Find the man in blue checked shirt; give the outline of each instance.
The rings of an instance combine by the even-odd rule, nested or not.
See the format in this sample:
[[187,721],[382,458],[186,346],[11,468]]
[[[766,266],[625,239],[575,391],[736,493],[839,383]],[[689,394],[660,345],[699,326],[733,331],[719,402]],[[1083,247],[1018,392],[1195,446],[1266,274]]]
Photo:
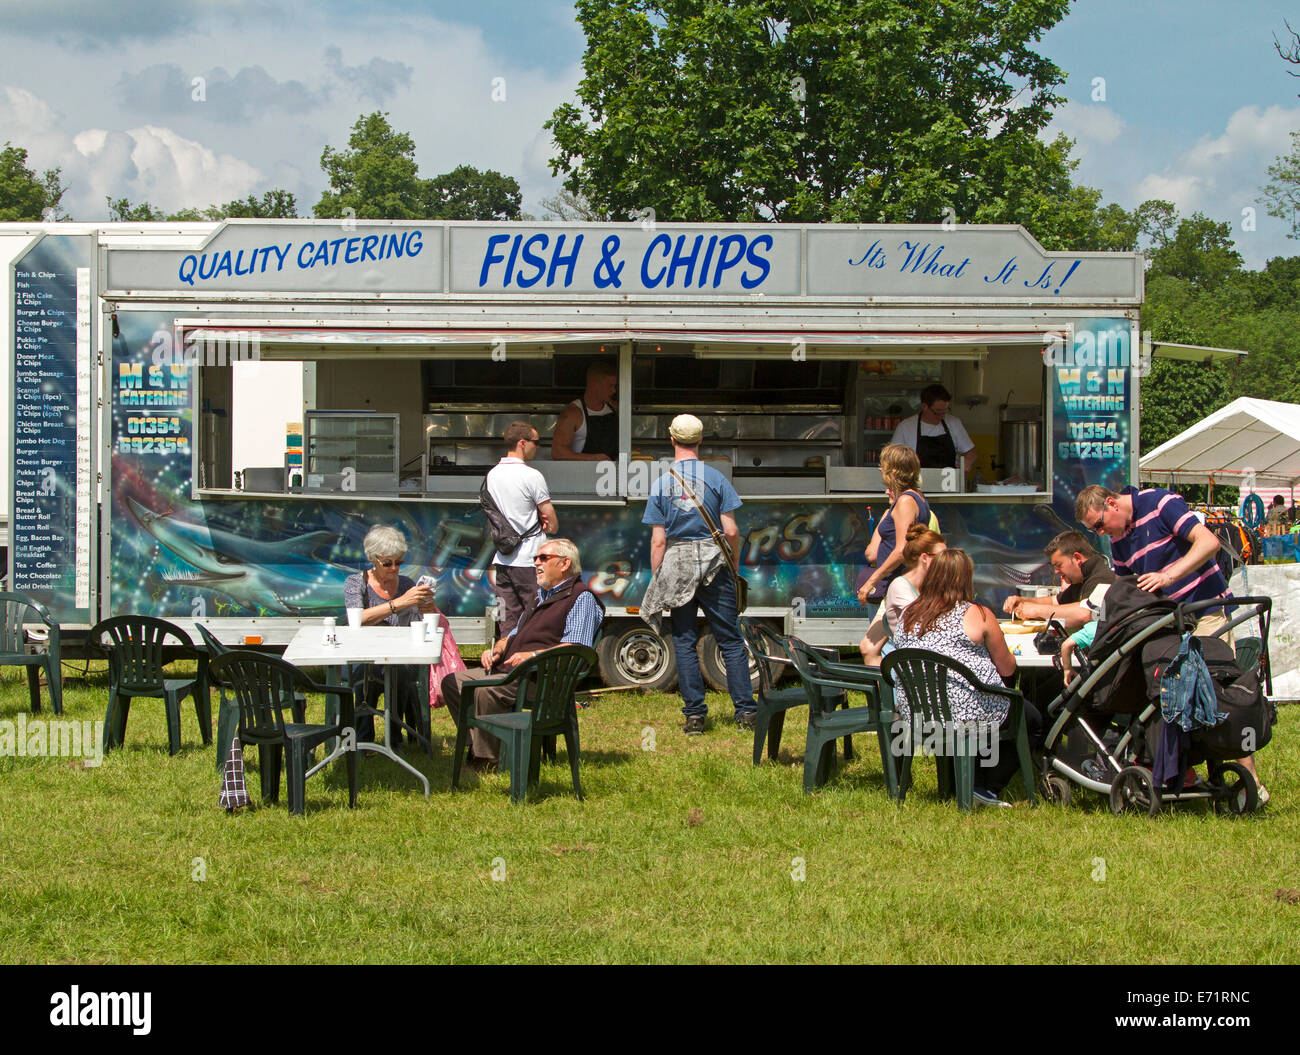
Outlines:
[[[488,672],[508,670],[549,648],[571,643],[592,647],[605,613],[604,605],[582,580],[578,548],[569,539],[557,538],[544,542],[533,559],[538,587],[538,606],[523,614],[514,630],[482,655],[481,663]],[[513,711],[516,685],[479,688],[474,694],[477,715]],[[481,770],[496,768],[500,742],[498,738],[476,728],[471,730],[471,767]],[[442,682],[442,693],[453,721],[459,724],[462,708],[462,685],[483,675],[479,672],[468,670],[446,676]]]

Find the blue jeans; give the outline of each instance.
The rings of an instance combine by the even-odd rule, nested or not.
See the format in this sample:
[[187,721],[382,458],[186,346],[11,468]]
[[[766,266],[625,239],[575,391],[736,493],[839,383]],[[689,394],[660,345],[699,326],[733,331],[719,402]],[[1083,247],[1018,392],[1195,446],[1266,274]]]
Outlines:
[[671,611],[671,625],[680,694],[684,703],[682,710],[684,716],[706,715],[705,686],[698,660],[697,604],[703,612],[714,633],[725,663],[728,687],[737,714],[756,711],[746,651],[739,630],[734,585],[730,575],[724,568],[717,573],[710,584],[699,586],[693,600]]

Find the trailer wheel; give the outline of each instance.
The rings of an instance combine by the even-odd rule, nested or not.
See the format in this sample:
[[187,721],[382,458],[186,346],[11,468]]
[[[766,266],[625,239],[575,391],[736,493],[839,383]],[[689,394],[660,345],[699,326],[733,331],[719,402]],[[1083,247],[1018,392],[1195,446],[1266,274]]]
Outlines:
[[611,687],[638,687],[651,691],[670,691],[676,683],[676,664],[671,641],[664,639],[642,624],[637,623],[622,629],[616,629],[602,638],[597,647],[599,673],[605,684]]
[[[698,643],[701,671],[706,682],[712,689],[724,693],[728,691],[725,663],[712,630],[706,630],[700,635]],[[760,685],[760,676],[757,663],[746,648],[746,656],[752,689],[757,692]]]

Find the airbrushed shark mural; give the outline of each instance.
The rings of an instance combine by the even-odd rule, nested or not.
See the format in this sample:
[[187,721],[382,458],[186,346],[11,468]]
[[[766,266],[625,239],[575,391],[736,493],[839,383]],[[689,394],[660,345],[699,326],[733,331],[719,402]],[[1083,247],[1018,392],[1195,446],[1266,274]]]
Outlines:
[[[341,613],[345,577],[366,566],[361,541],[373,523],[389,523],[404,532],[409,547],[404,574],[435,576],[438,604],[450,615],[480,616],[493,597],[484,575],[494,552],[477,505],[428,499],[385,502],[288,497],[192,499],[190,454],[195,416],[187,367],[153,365],[151,336],[174,325],[171,314],[123,312],[114,352],[110,610],[174,617],[309,616]],[[948,545],[965,548],[974,559],[978,597],[992,605],[1023,584],[1050,581],[1042,547],[1056,533],[1073,527],[1073,498],[1089,482],[1117,486],[1127,482],[1130,420],[1127,372],[1066,365],[1052,371],[1054,467],[1053,500],[1035,505],[976,501],[940,503],[936,508]],[[753,607],[785,607],[801,597],[810,616],[862,616],[854,586],[864,563],[863,551],[885,503],[838,498],[747,502],[738,513]],[[649,581],[649,531],[641,524],[642,504],[558,507],[562,532],[578,544],[589,585],[612,607],[636,605]],[[1099,318],[1079,331],[1129,332],[1127,320]]]

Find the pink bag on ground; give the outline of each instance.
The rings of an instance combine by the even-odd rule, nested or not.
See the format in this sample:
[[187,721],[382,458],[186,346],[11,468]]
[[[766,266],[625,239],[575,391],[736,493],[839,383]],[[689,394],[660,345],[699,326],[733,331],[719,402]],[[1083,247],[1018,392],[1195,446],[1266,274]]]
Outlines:
[[468,669],[460,656],[458,647],[446,616],[439,612],[438,621],[444,632],[442,651],[440,661],[432,666],[430,672],[429,705],[433,709],[443,706],[441,690],[441,680],[448,675]]

